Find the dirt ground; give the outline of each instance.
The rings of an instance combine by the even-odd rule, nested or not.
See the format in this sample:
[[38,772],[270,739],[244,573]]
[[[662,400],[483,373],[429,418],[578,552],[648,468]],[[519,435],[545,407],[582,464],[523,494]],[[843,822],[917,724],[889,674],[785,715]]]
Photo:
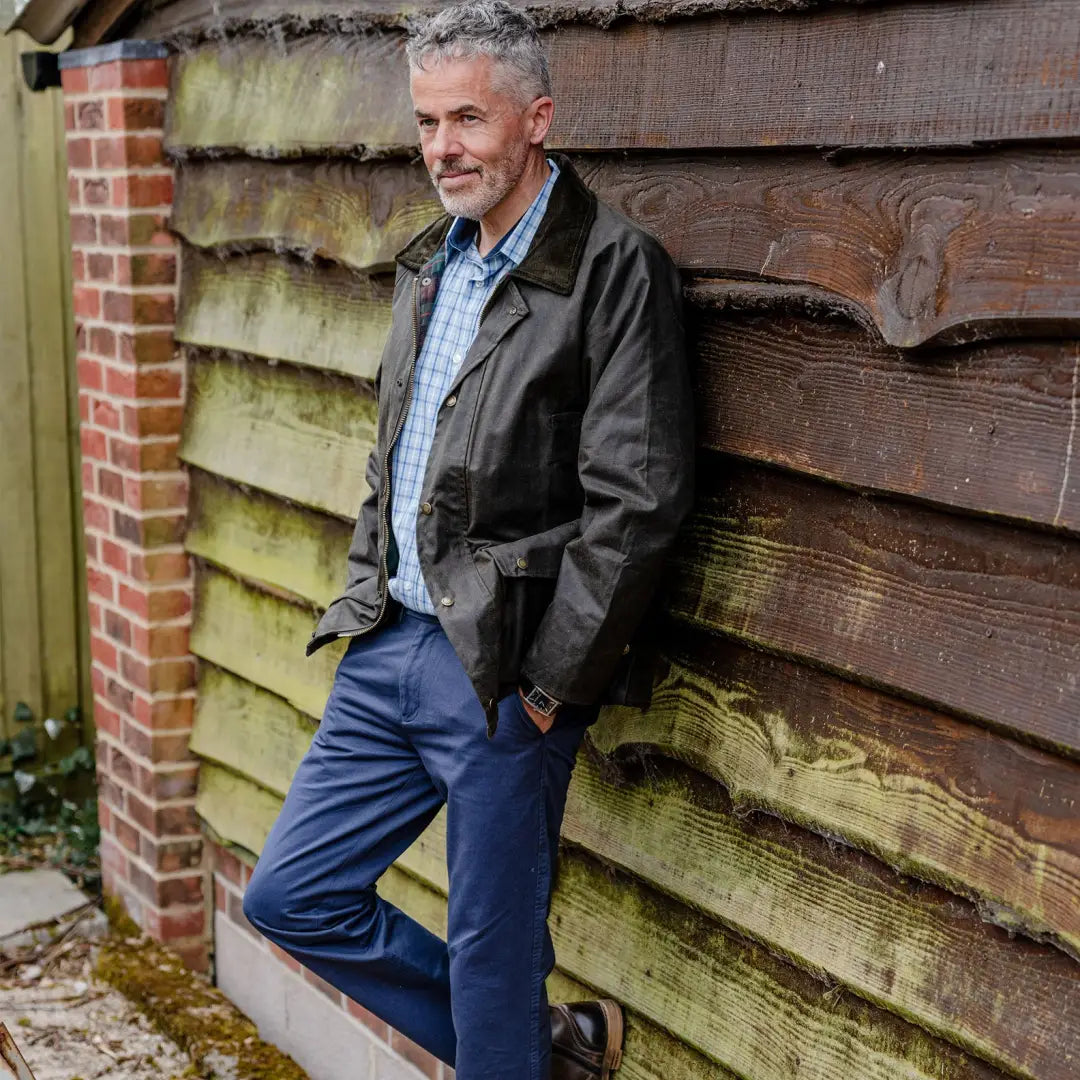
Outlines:
[[98,945],[87,941],[70,941],[16,966],[0,964],[0,1018],[7,1026],[37,1080],[168,1080],[198,1076],[190,1068],[190,1059],[175,1044],[153,1030],[145,1016],[125,997],[93,976]]

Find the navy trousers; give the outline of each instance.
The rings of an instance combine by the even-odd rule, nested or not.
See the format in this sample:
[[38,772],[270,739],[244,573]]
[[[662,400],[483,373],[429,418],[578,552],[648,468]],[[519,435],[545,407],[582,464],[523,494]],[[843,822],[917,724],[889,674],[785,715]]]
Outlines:
[[[458,1080],[548,1080],[551,1038],[544,982],[555,961],[546,921],[560,826],[576,751],[596,709],[568,708],[545,735],[538,731],[516,694],[501,700],[498,732],[488,740],[483,712],[457,656],[435,618],[407,613],[377,634],[354,638],[339,666],[320,727],[300,765],[245,893],[244,912],[253,925],[292,956],[455,1069]],[[447,807],[448,939],[445,943],[376,893],[378,877],[420,834],[445,802]]]

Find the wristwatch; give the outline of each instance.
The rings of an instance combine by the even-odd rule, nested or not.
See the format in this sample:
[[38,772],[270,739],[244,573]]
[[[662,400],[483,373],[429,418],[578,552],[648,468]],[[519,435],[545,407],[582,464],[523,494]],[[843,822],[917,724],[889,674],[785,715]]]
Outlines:
[[546,716],[553,716],[562,703],[549,695],[530,680],[523,677],[521,681],[521,689],[524,702],[533,709]]

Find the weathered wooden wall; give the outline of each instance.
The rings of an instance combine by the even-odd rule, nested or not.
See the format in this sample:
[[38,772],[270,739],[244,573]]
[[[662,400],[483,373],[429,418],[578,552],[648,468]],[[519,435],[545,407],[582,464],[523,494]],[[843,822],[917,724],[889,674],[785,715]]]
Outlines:
[[[555,993],[580,993],[580,983],[623,999],[632,1015],[624,1075],[632,1080],[1075,1077],[1080,1071],[1080,151],[1067,141],[1080,133],[1080,23],[1071,0],[926,0],[881,4],[700,4],[694,18],[655,21],[676,5],[630,4],[640,21],[597,3],[537,4],[549,25],[559,108],[556,136],[597,191],[659,235],[686,273],[701,446],[699,502],[676,555],[667,653],[651,711],[610,710],[597,726],[572,784],[553,925],[559,959]],[[257,854],[321,712],[339,652],[301,658],[316,613],[337,591],[374,426],[371,379],[388,319],[386,277],[395,250],[437,209],[413,147],[399,29],[410,4],[179,0],[153,9],[129,33],[170,37],[178,46],[167,139],[181,162],[173,224],[186,243],[179,331],[192,363],[193,394],[184,442],[195,499],[187,544],[201,566],[193,648],[203,660],[194,747],[204,760],[198,809],[218,835]],[[437,929],[446,885],[439,820],[388,876],[386,893]]]
[[22,33],[0,38],[0,227],[0,737],[9,730],[14,703],[24,700],[40,718],[86,702],[87,689],[81,669],[79,633],[84,589],[78,545],[82,528],[72,492],[78,452],[78,419],[73,397],[74,344],[69,339],[70,293],[64,124],[59,90],[33,94],[24,85],[18,53],[37,47]]

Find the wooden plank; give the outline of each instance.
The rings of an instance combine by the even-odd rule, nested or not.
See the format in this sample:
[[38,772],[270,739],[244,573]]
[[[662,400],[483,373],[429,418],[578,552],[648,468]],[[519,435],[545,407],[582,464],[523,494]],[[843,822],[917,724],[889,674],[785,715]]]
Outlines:
[[367,490],[364,469],[375,435],[375,403],[371,387],[296,369],[191,353],[191,385],[181,450],[185,462],[346,519],[354,519]]
[[352,526],[339,518],[326,516],[263,494],[252,489],[238,487],[199,469],[191,470],[191,499],[185,544],[189,552],[247,578],[290,593],[324,609],[337,596],[344,582]]
[[698,502],[674,561],[677,573],[670,601],[672,610],[688,622],[819,663],[1039,742],[1063,753],[1080,756],[1080,546],[1076,540],[1035,533],[1004,524],[954,517],[935,510],[863,497],[783,473],[709,459],[701,464]]
[[238,256],[225,260],[189,248],[185,250],[180,310],[176,330],[177,339],[191,344],[244,352],[364,378],[374,377],[390,323],[390,295],[387,287],[371,279],[359,277],[340,267],[310,265],[267,253]]
[[193,653],[280,696],[300,711],[319,719],[345,644],[331,644],[305,660],[304,649],[316,622],[314,613],[249,587],[227,575],[206,567],[200,568],[196,578],[197,592],[191,643]]
[[635,782],[622,787],[604,782],[595,764],[587,760],[578,763],[570,790],[563,830],[564,838],[593,851],[813,973],[840,984],[1017,1075],[1068,1080],[1080,1065],[1080,966],[1056,948],[1018,939],[982,921],[975,907],[938,888],[919,885],[882,867],[876,860],[809,835],[769,815],[736,816],[719,786],[684,768],[650,762],[647,770],[634,770]]
[[1080,531],[1080,468],[1072,459],[1080,454],[1073,427],[1080,402],[1080,345],[1043,341],[1008,342],[913,353],[887,346],[852,323],[804,311],[744,312],[699,312],[695,334],[699,441],[702,445],[859,487],[899,493],[948,505]]
[[9,37],[0,42],[0,132],[5,146],[20,148],[0,154],[0,204],[10,209],[0,224],[0,337],[0,430],[3,434],[3,451],[0,455],[0,503],[3,507],[0,564],[0,733],[4,732],[15,704],[22,699],[38,712],[43,704],[43,685],[37,515],[37,494],[34,484],[33,395],[28,316],[27,248],[23,212],[25,195],[20,152],[26,141],[22,120],[24,90],[21,83],[17,39]]
[[267,836],[281,808],[282,798],[236,774],[205,760],[200,767],[195,806],[196,813],[210,824],[222,839],[256,852],[261,851]]
[[[1080,36],[1071,0],[983,0],[976,11],[966,0],[941,0],[933,4],[894,3],[864,7],[832,5],[809,12],[779,12],[764,20],[753,11],[656,24],[621,22],[610,28],[569,24],[547,38],[558,103],[550,145],[571,149],[832,146],[883,147],[952,146],[1002,141],[1061,139],[1080,135],[1080,72],[1074,62]],[[404,151],[416,143],[399,32],[383,32],[344,39],[336,35],[308,35],[284,43],[250,38],[240,50],[225,44],[206,45],[177,59],[167,143],[175,150],[214,147],[272,157],[334,152],[362,156]],[[837,41],[858,41],[859,48],[837,49]]]
[[[1075,254],[1080,247],[1080,160],[1074,151],[1006,149],[979,155],[913,153],[905,156],[868,154],[823,158],[818,152],[711,154],[688,157],[623,156],[576,159],[586,180],[596,193],[658,236],[679,265],[686,270],[819,286],[855,308],[894,346],[914,346],[925,342],[1074,327],[1080,315],[1080,282]],[[1055,238],[1053,243],[1032,243],[1035,236]]]
[[[73,477],[77,476],[69,454],[69,439],[77,440],[77,410],[72,416],[69,382],[74,380],[74,351],[65,315],[70,288],[66,269],[71,255],[67,231],[67,170],[62,97],[61,93],[21,93],[23,137],[19,156],[22,168],[24,248],[26,283],[26,311],[33,436],[33,481],[36,491],[36,532],[42,663],[42,697],[38,706],[45,715],[59,716],[80,702],[80,676],[77,598],[82,587],[82,574],[76,575]],[[21,33],[14,38],[18,49],[31,49],[34,43]],[[12,74],[22,82],[19,64]]]
[[590,736],[599,751],[622,758],[659,753],[684,761],[724,784],[739,812],[759,809],[872,854],[907,874],[938,884],[975,901],[985,919],[1053,940],[1080,958],[1080,835],[1074,824],[1080,800],[1080,766],[981,728],[785,660],[677,628],[665,634],[670,649],[649,710],[606,709]]
[[269,248],[328,258],[362,272],[392,269],[395,253],[442,211],[424,168],[399,162],[308,161],[274,163],[236,158],[186,161],[178,172],[171,224],[190,244],[205,248]]
[[[1075,253],[1080,246],[1080,162],[1075,151],[1007,149],[974,157],[942,154],[860,155],[824,160],[818,152],[700,154],[692,158],[642,155],[576,156],[575,163],[596,193],[658,236],[681,268],[699,273],[759,277],[828,290],[895,346],[1005,334],[1055,332],[1075,327],[1080,316],[1080,280]],[[203,246],[240,246],[313,252],[361,271],[388,264],[395,251],[439,209],[422,165],[410,162],[262,162],[214,159],[188,162],[180,172],[173,223],[190,242]],[[1035,236],[1054,236],[1054,244],[1032,245]]]
[[279,697],[212,665],[203,663],[200,668],[196,714],[190,745],[193,752],[256,782],[263,789],[284,799],[299,762],[308,748],[317,725],[309,717],[295,709]]

